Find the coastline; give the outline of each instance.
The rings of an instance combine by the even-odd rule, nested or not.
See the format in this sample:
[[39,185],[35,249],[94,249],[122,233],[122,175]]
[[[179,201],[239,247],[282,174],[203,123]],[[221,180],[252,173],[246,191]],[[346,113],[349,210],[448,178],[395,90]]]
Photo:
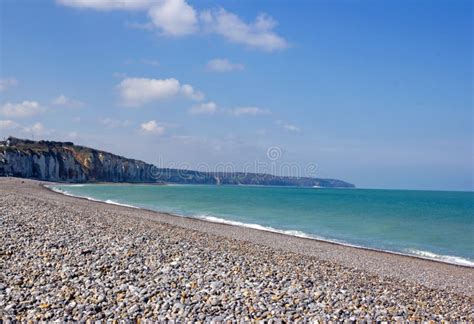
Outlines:
[[[251,223],[243,223],[236,221],[232,221],[212,216],[204,218],[167,212],[131,205],[110,200],[100,200],[85,196],[77,196],[62,190],[55,189],[54,185],[65,185],[61,183],[53,184],[43,184],[44,188],[55,193],[71,197],[105,204],[109,205],[113,205],[141,210],[173,217],[178,217],[197,220],[211,223],[237,227],[265,232],[315,241],[322,243],[332,244],[342,246],[369,251],[401,256],[452,265],[462,267],[474,269],[474,264],[468,260],[459,257],[446,255],[436,255],[440,258],[430,257],[426,256],[394,251],[363,246],[335,240],[328,239],[311,235],[303,232],[299,233],[289,233],[298,231],[287,230],[287,231]],[[96,184],[114,185],[118,185],[115,183],[98,183]],[[65,184],[68,186],[82,186],[82,184]],[[462,261],[450,261],[445,259],[459,259]],[[426,254],[432,254],[428,251],[417,251]],[[330,188],[334,190],[339,188]],[[353,190],[358,188],[349,188]],[[170,185],[168,184],[159,184],[162,185]]]
[[[126,207],[64,195],[43,187],[44,182],[11,178],[0,178],[0,215],[2,219],[2,265],[6,272],[0,276],[5,285],[0,288],[0,293],[5,296],[5,302],[0,305],[0,316],[16,316],[23,319],[61,319],[66,320],[118,318],[134,318],[212,320],[224,313],[223,319],[253,320],[266,318],[315,319],[441,320],[446,319],[473,320],[474,284],[474,269],[408,256],[352,247],[321,241],[146,210]],[[76,292],[64,302],[56,297],[66,286]],[[100,299],[100,310],[91,306]],[[49,291],[42,291],[44,285],[51,286]],[[26,298],[30,294],[39,298]]]
[[[259,233],[262,232],[269,236],[271,243],[267,246],[274,246],[277,244],[278,248],[288,249],[291,252],[295,252],[310,256],[314,255],[310,250],[302,249],[294,249],[289,246],[295,246],[299,243],[308,243],[302,246],[310,246],[314,242],[326,247],[331,246],[344,250],[346,248],[353,253],[357,251],[368,253],[363,256],[384,256],[393,257],[399,261],[405,258],[415,261],[423,261],[418,266],[423,267],[431,263],[435,266],[449,266],[446,268],[449,272],[449,267],[464,268],[472,271],[473,284],[468,287],[468,291],[474,297],[474,267],[446,262],[412,255],[346,244],[322,239],[294,236],[282,233],[240,226],[224,223],[214,222],[199,218],[173,214],[166,212],[160,212],[155,210],[121,204],[113,204],[103,201],[85,197],[80,197],[56,191],[46,186],[56,185],[61,183],[40,183],[43,189],[60,196],[68,197],[106,206],[111,206],[146,212],[148,216],[160,218],[156,221],[163,221],[173,225],[183,226],[184,228],[207,231],[211,229],[210,233],[227,236],[229,232],[221,228],[232,229],[233,234],[241,234],[242,230],[251,232],[247,238],[250,242],[261,244],[265,243]],[[281,241],[280,238],[289,242],[282,246],[277,243]],[[443,282],[437,282],[435,287],[443,286]],[[465,282],[463,282],[461,287],[465,288]],[[235,238],[235,235],[230,235],[231,238]],[[243,239],[241,235],[238,239]]]

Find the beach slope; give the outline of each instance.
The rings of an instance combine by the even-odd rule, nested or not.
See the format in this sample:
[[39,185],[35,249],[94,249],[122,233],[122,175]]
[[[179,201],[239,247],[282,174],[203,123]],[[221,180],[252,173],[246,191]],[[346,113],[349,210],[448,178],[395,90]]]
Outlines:
[[0,178],[0,316],[5,319],[61,320],[134,319],[138,318],[212,321],[278,318],[287,320],[338,319],[405,320],[474,320],[474,269],[392,254],[355,248],[267,232],[90,201],[58,194],[43,187],[41,182],[11,178]]

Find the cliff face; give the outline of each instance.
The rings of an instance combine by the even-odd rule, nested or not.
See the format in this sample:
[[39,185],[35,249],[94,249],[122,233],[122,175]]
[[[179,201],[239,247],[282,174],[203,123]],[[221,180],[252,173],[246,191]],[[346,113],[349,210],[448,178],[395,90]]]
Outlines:
[[257,185],[280,186],[318,187],[337,188],[354,188],[354,185],[341,180],[333,179],[327,179],[303,177],[294,177],[276,176],[268,174],[244,173],[239,172],[231,173],[203,172],[188,170],[164,169],[154,168],[153,171],[155,178],[165,182],[189,184],[207,184],[230,185]]
[[4,175],[53,181],[76,182],[156,182],[150,171],[153,166],[140,161],[129,159],[108,153],[79,146],[69,143],[43,141],[37,142],[10,138],[4,142],[0,142],[0,175]]
[[0,141],[0,176],[11,176],[44,180],[49,181],[78,183],[83,182],[117,182],[140,183],[162,183],[166,182],[173,183],[196,184],[227,184],[231,185],[248,184],[255,185],[341,187],[350,188],[355,186],[342,180],[295,177],[283,177],[264,174],[242,173],[219,173],[172,169],[161,169],[141,161],[126,158],[105,152],[75,145],[69,142],[33,141],[19,139],[10,137],[5,141]]

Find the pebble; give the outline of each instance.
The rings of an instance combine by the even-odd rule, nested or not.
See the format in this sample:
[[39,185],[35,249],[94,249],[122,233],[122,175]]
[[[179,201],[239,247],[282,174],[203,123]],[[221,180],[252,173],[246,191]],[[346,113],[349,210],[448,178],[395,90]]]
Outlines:
[[474,321],[473,297],[440,289],[428,288],[417,283],[379,276],[332,262],[281,251],[269,247],[177,227],[142,217],[129,209],[122,209],[61,196],[42,189],[17,189],[0,184],[0,254],[2,261],[0,275],[0,315],[5,320],[44,320],[61,322],[150,319],[154,321],[187,322],[277,322],[348,321],[352,322],[377,321],[385,322]]
[[139,311],[139,307],[138,305],[134,305],[128,309],[128,314],[133,314],[138,311]]

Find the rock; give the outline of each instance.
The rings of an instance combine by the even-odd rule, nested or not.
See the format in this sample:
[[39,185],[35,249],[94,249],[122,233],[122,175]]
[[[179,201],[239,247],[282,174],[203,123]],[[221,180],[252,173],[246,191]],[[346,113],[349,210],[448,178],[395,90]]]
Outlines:
[[223,287],[224,283],[221,281],[215,281],[210,284],[210,285],[212,289],[219,289]]
[[219,304],[221,300],[221,298],[217,296],[211,296],[208,301],[212,306],[215,306]]
[[100,303],[104,301],[105,299],[105,295],[102,294],[97,297],[97,302]]
[[140,309],[138,305],[134,305],[130,307],[127,312],[130,316],[131,315],[139,311]]
[[10,304],[8,305],[4,308],[5,313],[6,312],[7,313],[14,314],[14,309],[15,305],[14,304]]
[[[0,312],[4,322],[14,321],[83,322],[112,321],[171,322],[307,322],[324,321],[328,322],[363,321],[474,322],[470,294],[443,288],[428,288],[416,282],[399,280],[315,257],[279,250],[264,244],[259,245],[201,231],[201,228],[189,229],[168,224],[159,219],[188,224],[181,219],[161,215],[156,219],[152,213],[67,198],[42,189],[36,182],[25,181],[24,187],[11,186],[0,177],[0,256],[2,263],[0,290]],[[456,268],[459,273],[466,273],[470,269]],[[380,260],[391,257],[385,254],[380,256]],[[467,287],[472,284],[467,280],[462,283]],[[337,247],[337,254],[345,248]],[[447,277],[447,281],[461,278]]]

